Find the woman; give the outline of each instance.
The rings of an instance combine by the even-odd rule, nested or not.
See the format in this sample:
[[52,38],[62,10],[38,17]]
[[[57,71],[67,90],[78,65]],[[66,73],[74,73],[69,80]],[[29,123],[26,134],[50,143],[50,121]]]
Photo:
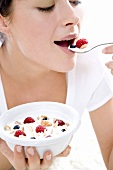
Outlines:
[[[77,0],[28,0],[1,0],[0,5],[0,31],[5,35],[5,40],[0,50],[0,90],[1,94],[0,105],[0,113],[3,114],[6,110],[18,105],[20,105],[24,103],[40,101],[52,101],[69,104],[77,110],[81,116],[86,106],[90,114],[91,120],[98,140],[106,167],[110,170],[113,170],[113,101],[113,94],[110,86],[109,79],[104,70],[104,68],[99,61],[99,53],[95,50],[86,54],[78,55],[72,52],[68,49],[68,45],[75,43],[80,34],[83,16],[82,2]],[[23,148],[20,146],[15,146],[15,150],[14,153],[9,149],[5,142],[1,138],[0,143],[0,149],[1,153],[0,158],[0,170],[7,169],[12,166],[17,170],[23,170],[28,166],[29,170],[47,169],[51,164],[53,159],[52,154],[49,150],[44,156],[44,161],[40,160],[35,148],[31,147],[27,147],[28,163],[24,157]],[[60,156],[65,156],[69,154],[70,148],[68,147]]]

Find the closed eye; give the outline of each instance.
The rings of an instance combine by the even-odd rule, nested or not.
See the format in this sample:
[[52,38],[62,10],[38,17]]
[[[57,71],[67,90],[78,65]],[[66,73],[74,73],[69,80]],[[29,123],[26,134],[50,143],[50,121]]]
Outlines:
[[53,10],[55,6],[56,5],[53,5],[45,8],[37,7],[37,11],[38,10],[42,12],[49,12],[53,11]]
[[[38,10],[42,12],[49,12],[53,11],[53,10],[55,6],[55,3],[54,5],[47,7],[43,8],[39,7],[37,7],[37,11]],[[77,0],[73,1],[70,1],[70,3],[74,6],[76,6],[82,3],[81,1]]]
[[82,3],[82,2],[77,0],[75,1],[70,1],[70,3],[74,6],[76,6]]

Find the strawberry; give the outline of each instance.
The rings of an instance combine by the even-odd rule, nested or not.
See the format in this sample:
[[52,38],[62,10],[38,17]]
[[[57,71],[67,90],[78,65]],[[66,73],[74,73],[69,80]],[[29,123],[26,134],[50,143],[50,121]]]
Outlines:
[[65,122],[59,119],[57,119],[56,118],[55,123],[58,122],[58,126],[62,126],[65,125]]
[[40,133],[43,132],[43,134],[45,129],[46,131],[46,128],[44,126],[40,125],[39,124],[36,128],[36,133]]
[[36,121],[31,117],[27,117],[26,119],[25,117],[24,124],[28,123],[32,123]]
[[81,48],[82,45],[87,44],[88,44],[88,43],[87,39],[83,39],[85,38],[81,39],[80,39],[76,41],[76,46],[77,48]]
[[15,137],[19,137],[21,135],[26,136],[26,134],[21,130],[17,130],[14,135]]

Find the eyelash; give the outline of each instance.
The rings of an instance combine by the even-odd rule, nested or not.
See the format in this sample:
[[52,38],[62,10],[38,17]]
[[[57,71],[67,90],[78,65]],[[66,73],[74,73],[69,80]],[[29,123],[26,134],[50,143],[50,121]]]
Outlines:
[[[56,5],[52,5],[52,6],[44,8],[39,7],[36,9],[42,12],[52,12],[55,6]],[[70,1],[70,2],[73,6],[77,6],[77,5],[81,4],[81,1],[77,0],[75,1]]]
[[76,6],[82,3],[81,1],[77,0],[75,1],[70,1],[70,3],[74,5],[75,6]]
[[37,9],[42,12],[49,12],[53,11],[55,5],[52,5],[52,6],[44,8],[38,7]]

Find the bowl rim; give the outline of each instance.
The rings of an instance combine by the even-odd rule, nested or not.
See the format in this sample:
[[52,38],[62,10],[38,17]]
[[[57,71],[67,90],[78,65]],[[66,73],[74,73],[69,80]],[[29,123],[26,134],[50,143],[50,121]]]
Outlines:
[[[5,112],[2,116],[1,114],[0,121],[0,129],[1,129],[0,133],[0,137],[8,143],[19,145],[26,146],[42,146],[42,142],[43,144],[43,146],[48,144],[49,145],[54,143],[58,143],[58,141],[66,140],[67,137],[74,134],[79,127],[81,123],[80,115],[74,108],[69,105],[61,103],[56,102],[42,101],[40,102],[33,102],[27,103],[20,105],[14,107]],[[13,111],[13,112],[18,110],[19,109],[30,106],[36,106],[34,105],[38,106],[41,105],[41,107],[47,105],[45,106],[50,106],[50,107],[55,105],[56,106],[64,107],[64,105],[66,109],[67,108],[73,112],[76,113],[77,119],[76,126],[73,126],[75,127],[69,129],[64,133],[57,135],[54,137],[46,138],[38,140],[25,139],[17,138],[7,135],[8,134],[3,132],[5,131],[4,129],[1,125],[1,123],[4,119],[7,114],[7,116],[11,115],[9,113]]]

